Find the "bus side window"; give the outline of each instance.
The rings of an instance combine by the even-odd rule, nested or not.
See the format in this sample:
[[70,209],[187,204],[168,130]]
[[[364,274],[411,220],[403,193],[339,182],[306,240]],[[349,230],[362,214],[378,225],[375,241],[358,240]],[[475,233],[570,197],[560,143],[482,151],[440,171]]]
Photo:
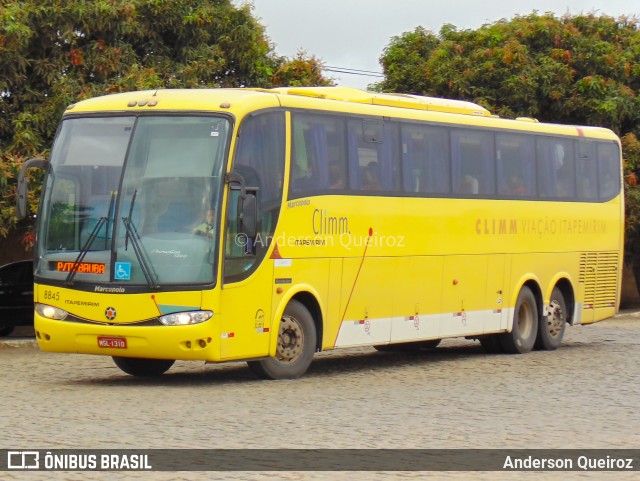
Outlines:
[[452,169],[454,183],[454,192],[465,195],[491,195],[495,193],[495,158],[493,134],[489,133],[464,129],[452,129],[451,139]]
[[271,239],[280,213],[284,175],[285,145],[285,125],[284,112],[274,111],[252,115],[240,126],[237,148],[234,157],[232,171],[242,176],[251,195],[257,195],[257,236],[253,239],[242,239],[237,231],[239,221],[237,209],[239,191],[230,186],[227,208],[226,244],[224,274],[226,282],[238,281],[247,277],[259,265],[269,248]]
[[401,131],[403,178],[403,187],[406,192],[417,192],[437,194],[449,193],[451,183],[450,176],[450,162],[449,141],[447,129],[443,128],[419,125],[403,124]]
[[591,141],[581,140],[578,144],[576,164],[576,175],[577,197],[583,200],[595,200],[598,194],[597,185],[597,165],[595,144]]
[[357,191],[371,192],[382,191],[397,191],[399,187],[399,161],[397,149],[398,141],[397,125],[391,122],[374,121],[354,119],[348,121],[348,149],[350,180],[350,187]]
[[313,192],[332,190],[342,190],[346,188],[346,151],[344,125],[344,120],[336,116],[308,114],[293,114],[293,138],[289,192],[290,198],[303,197]]
[[58,250],[66,250],[79,249],[86,240],[83,236],[80,240],[76,235],[76,231],[74,225],[83,209],[79,198],[81,190],[76,179],[68,178],[61,178],[54,184],[55,188],[51,194],[50,200],[52,205],[50,216],[46,229],[46,241],[48,245]]
[[573,145],[573,141],[557,138],[540,138],[537,145],[538,167],[538,184],[539,194],[541,198],[559,199],[570,199],[575,197],[575,178],[574,171],[575,161]]
[[616,143],[598,143],[597,148],[598,170],[598,182],[599,200],[604,201],[609,200],[619,193],[620,187],[620,174],[621,170],[620,159],[620,152]]
[[533,139],[523,135],[498,133],[496,137],[497,152],[496,150],[498,195],[509,198],[532,197],[536,195],[535,145]]

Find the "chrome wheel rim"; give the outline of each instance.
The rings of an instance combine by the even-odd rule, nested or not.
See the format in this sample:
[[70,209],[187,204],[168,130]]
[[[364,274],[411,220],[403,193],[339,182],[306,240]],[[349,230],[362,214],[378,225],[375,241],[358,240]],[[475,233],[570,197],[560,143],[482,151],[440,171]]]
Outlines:
[[549,334],[553,337],[557,337],[561,333],[564,320],[564,314],[561,306],[556,300],[552,300],[550,306],[549,310],[549,314],[547,317],[547,327]]
[[286,363],[290,363],[295,361],[302,355],[304,343],[304,333],[301,325],[298,320],[290,316],[283,316],[280,323],[279,329],[278,342],[276,352],[276,358],[281,362]]

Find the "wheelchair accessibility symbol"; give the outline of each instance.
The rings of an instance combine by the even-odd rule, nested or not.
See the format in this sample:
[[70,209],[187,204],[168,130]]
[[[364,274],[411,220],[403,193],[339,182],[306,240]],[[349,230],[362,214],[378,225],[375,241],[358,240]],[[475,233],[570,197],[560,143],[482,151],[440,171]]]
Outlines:
[[131,280],[131,263],[127,262],[115,262],[115,271],[114,276],[115,280]]

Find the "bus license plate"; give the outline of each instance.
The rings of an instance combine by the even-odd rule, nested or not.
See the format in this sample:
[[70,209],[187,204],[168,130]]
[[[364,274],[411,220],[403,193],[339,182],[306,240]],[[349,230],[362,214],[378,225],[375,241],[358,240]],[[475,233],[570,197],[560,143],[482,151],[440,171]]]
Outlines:
[[97,338],[98,342],[98,346],[101,348],[106,348],[127,349],[127,342],[126,338],[116,337],[108,337],[100,336]]

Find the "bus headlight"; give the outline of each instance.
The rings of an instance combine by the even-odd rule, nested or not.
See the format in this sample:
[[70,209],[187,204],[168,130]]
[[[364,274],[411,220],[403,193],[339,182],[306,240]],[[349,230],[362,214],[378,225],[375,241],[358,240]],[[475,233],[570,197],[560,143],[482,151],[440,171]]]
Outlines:
[[213,315],[213,311],[190,311],[188,312],[182,312],[165,315],[158,318],[161,323],[168,326],[186,325],[202,323],[210,319]]
[[35,307],[36,311],[39,315],[48,319],[59,320],[64,320],[68,315],[67,311],[58,308],[53,306],[37,303],[36,302]]

